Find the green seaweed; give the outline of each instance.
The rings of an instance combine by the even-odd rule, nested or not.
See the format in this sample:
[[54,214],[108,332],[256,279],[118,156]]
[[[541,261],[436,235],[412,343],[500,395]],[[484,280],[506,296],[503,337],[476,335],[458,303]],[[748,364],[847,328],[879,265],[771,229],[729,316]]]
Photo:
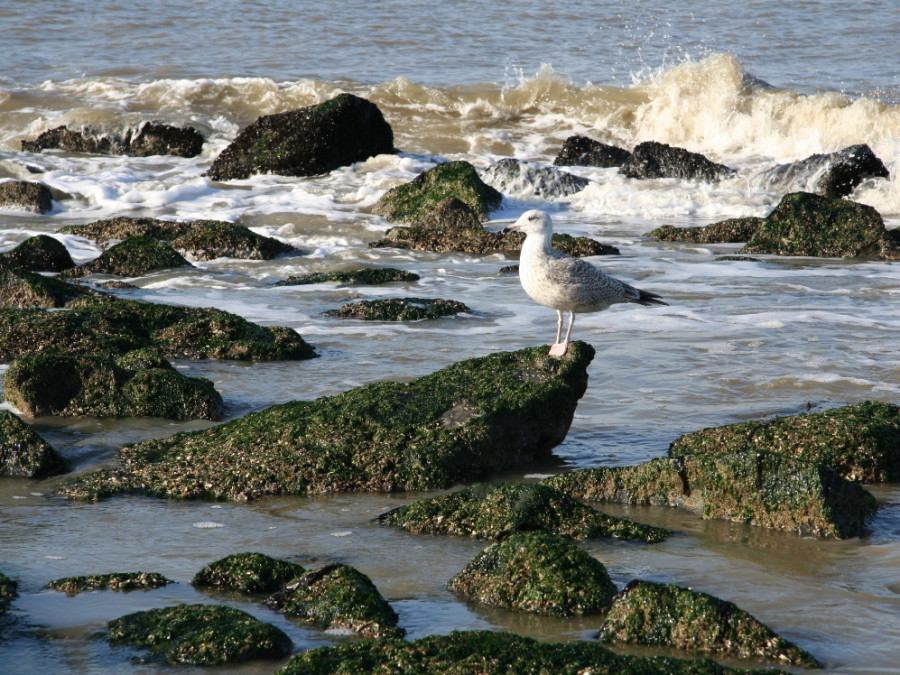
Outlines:
[[307,571],[298,564],[272,558],[262,553],[246,552],[231,555],[207,565],[194,576],[191,582],[196,587],[209,587],[248,594],[263,593],[272,593]]
[[52,581],[45,586],[49,589],[63,591],[68,595],[73,596],[85,591],[104,590],[121,591],[126,592],[134,590],[149,590],[163,587],[174,582],[161,574],[155,573],[137,572],[133,573],[114,573],[95,575],[68,577]]

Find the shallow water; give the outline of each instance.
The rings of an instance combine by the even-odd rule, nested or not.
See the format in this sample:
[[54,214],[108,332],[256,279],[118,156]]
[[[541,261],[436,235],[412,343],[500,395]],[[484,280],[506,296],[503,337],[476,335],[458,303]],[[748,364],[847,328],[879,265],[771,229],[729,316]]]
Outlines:
[[[303,254],[264,262],[218,260],[140,279],[117,295],[175,304],[221,307],[263,324],[291,326],[316,347],[321,358],[295,363],[177,362],[183,372],[212,378],[233,418],[280,402],[334,394],[367,382],[420,376],[462,359],[551,342],[556,315],[527,299],[515,278],[497,272],[515,261],[499,256],[444,255],[367,247],[390,226],[368,211],[383,192],[445,159],[464,159],[481,168],[507,156],[550,165],[565,138],[578,132],[628,149],[647,139],[683,146],[739,169],[736,178],[714,185],[667,180],[629,181],[610,169],[568,168],[593,182],[571,198],[548,201],[524,189],[510,191],[488,227],[499,229],[530,207],[548,209],[558,230],[616,245],[622,255],[591,260],[616,276],[664,296],[670,307],[622,307],[577,318],[574,335],[598,349],[570,433],[549,464],[521,468],[506,478],[528,479],[570,468],[635,464],[661,455],[678,435],[708,426],[873,400],[900,401],[900,266],[882,261],[768,257],[730,263],[715,260],[740,248],[651,242],[644,233],[662,225],[703,225],[729,217],[767,214],[785,192],[803,186],[767,184],[760,176],[775,165],[866,142],[891,170],[891,179],[864,182],[851,197],[877,208],[890,228],[900,226],[900,87],[893,55],[900,18],[891,3],[746,3],[686,12],[668,3],[642,1],[625,10],[611,3],[379,3],[377,13],[354,2],[324,11],[315,3],[192,3],[157,2],[152,10],[112,3],[17,2],[0,7],[6,49],[0,56],[0,177],[40,180],[66,195],[47,216],[0,210],[0,251],[38,233],[118,215],[234,220],[294,244]],[[230,602],[288,630],[297,650],[349,639],[309,629],[239,598],[200,594],[188,582],[203,565],[234,552],[256,550],[311,565],[348,562],[369,575],[395,607],[411,637],[471,628],[510,630],[548,640],[590,639],[599,625],[592,617],[560,622],[467,606],[442,588],[485,544],[464,539],[415,536],[380,527],[370,519],[421,494],[278,498],[251,504],[178,503],[132,497],[96,504],[68,504],[50,496],[57,481],[0,480],[0,570],[19,581],[21,596],[1,625],[0,670],[10,673],[160,671],[157,667],[128,665],[132,652],[89,639],[106,621],[138,609],[188,602]],[[828,673],[894,673],[900,639],[900,485],[872,487],[881,507],[864,540],[826,541],[697,518],[674,510],[610,507],[605,510],[677,530],[663,545],[586,542],[620,586],[637,577],[688,585],[734,602],[824,662]],[[259,116],[320,102],[346,90],[375,101],[393,128],[399,156],[382,156],[311,179],[264,176],[217,185],[201,175],[239,130]],[[198,159],[105,157],[20,151],[20,142],[61,123],[121,132],[145,119],[193,125],[208,138]],[[209,424],[196,422],[41,418],[28,421],[81,471],[113,461],[119,446]],[[471,313],[431,322],[376,324],[324,318],[321,313],[358,297],[440,297],[466,301]],[[140,570],[162,573],[179,583],[149,593],[89,593],[73,598],[41,588],[59,576]],[[273,286],[287,276],[363,265],[391,266],[417,272],[421,281],[380,287]],[[100,254],[95,244],[58,234],[78,262]],[[271,673],[276,664],[256,663],[226,672]]]

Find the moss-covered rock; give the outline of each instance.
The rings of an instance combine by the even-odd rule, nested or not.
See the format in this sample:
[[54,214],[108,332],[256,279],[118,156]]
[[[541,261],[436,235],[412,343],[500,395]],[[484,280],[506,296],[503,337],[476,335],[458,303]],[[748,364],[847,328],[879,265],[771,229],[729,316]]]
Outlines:
[[164,497],[248,500],[274,494],[303,494],[342,491],[395,491],[445,489],[461,481],[472,481],[550,455],[551,449],[566,437],[577,403],[587,387],[587,367],[595,353],[591,346],[579,341],[572,343],[564,360],[548,357],[546,346],[499,353],[460,362],[409,382],[381,382],[365,385],[336,396],[285,403],[209,429],[139,443],[120,450],[123,467],[83,475],[61,491],[74,498],[95,499],[119,493],[138,492]]
[[609,608],[616,590],[603,564],[598,560],[577,546],[571,539],[539,531],[515,533],[488,547],[447,583],[447,589],[480,603],[512,610],[550,616],[569,616],[601,613]]
[[451,161],[439,165],[423,172],[409,183],[392,188],[380,198],[373,208],[373,213],[384,216],[390,222],[414,225],[425,218],[439,203],[448,198],[455,197],[473,209],[482,219],[486,219],[490,213],[500,207],[502,196],[498,191],[484,183],[473,166],[466,161]]
[[817,660],[805,651],[776,634],[749,614],[732,603],[707,594],[674,585],[635,580],[616,597],[599,633],[599,640],[610,642],[669,647],[730,657],[765,659],[803,667],[821,667]]
[[16,415],[7,410],[0,410],[0,476],[32,478],[41,478],[66,472],[67,468],[65,461],[50,444],[43,439]]
[[288,655],[292,648],[292,641],[281,629],[258,620],[246,612],[226,606],[196,604],[141,611],[107,622],[107,640],[114,645],[133,645],[146,648],[151,652],[151,659],[175,665],[209,666],[263,659],[278,659]]
[[274,284],[278,286],[305,285],[334,282],[349,285],[378,285],[395,282],[414,282],[420,279],[420,275],[395,268],[366,268],[364,269],[314,273],[298,276],[291,276]]
[[59,279],[20,269],[7,267],[0,265],[0,307],[21,309],[28,308],[55,308],[62,307],[75,298],[92,293],[91,290]]
[[685,227],[663,226],[655,229],[645,235],[659,241],[677,241],[706,244],[711,243],[743,243],[750,240],[760,225],[765,221],[761,218],[747,217],[729,219],[706,226]]
[[763,421],[751,421],[709,428],[681,436],[670,445],[669,456],[765,451],[774,452],[824,464],[848,479],[867,483],[900,481],[900,406],[889,403],[867,401],[862,403],[832,409],[826,411],[785,416]]
[[648,657],[619,655],[595,642],[577,641],[562,643],[551,643],[509,633],[489,631],[455,631],[447,635],[432,635],[411,642],[400,640],[365,641],[315,649],[293,656],[277,675],[357,675],[362,672],[377,675],[517,675],[525,674],[556,675],[720,675],[735,673],[776,675],[784,670],[735,670],[708,659],[685,660],[666,657]]
[[286,615],[302,619],[323,630],[351,631],[370,638],[386,638],[403,637],[405,630],[397,626],[398,618],[397,614],[366,575],[350,566],[341,564],[331,564],[305,574],[291,583],[282,591],[269,598],[265,604],[270,608],[283,611]]
[[38,153],[46,149],[59,149],[71,152],[81,152],[97,154],[119,154],[143,157],[157,155],[170,155],[186,157],[193,157],[201,153],[204,140],[202,135],[192,127],[176,127],[171,125],[151,122],[144,122],[135,128],[128,128],[116,133],[103,132],[86,127],[76,132],[63,125],[43,132],[33,141],[22,141],[21,146],[24,151]]
[[231,555],[207,565],[194,576],[191,582],[195,587],[208,587],[222,590],[239,592],[245,594],[272,593],[278,590],[294,579],[306,573],[305,569],[298,564],[276,559],[261,553],[246,552]]
[[59,272],[76,266],[65,246],[58,240],[47,235],[40,234],[26,239],[11,250],[0,254],[0,265],[17,268],[35,272]]
[[68,595],[73,596],[85,591],[106,590],[121,592],[127,592],[135,590],[150,590],[162,587],[175,582],[158,573],[134,572],[136,573],[114,573],[72,577],[68,577],[52,581],[45,586],[49,589],[63,591]]
[[554,161],[556,166],[596,166],[606,168],[622,166],[629,158],[631,153],[615,146],[608,145],[582,135],[576,135],[567,138]]
[[46,213],[52,210],[52,193],[49,187],[39,182],[11,180],[0,182],[0,209],[19,210],[37,213]]
[[789,531],[841,538],[860,536],[864,533],[866,520],[876,509],[875,499],[858,484],[848,481],[824,465],[762,451],[660,458],[637,466],[584,469],[554,476],[544,482],[579,499],[622,503],[676,506],[696,513],[706,519],[722,519]]
[[18,585],[16,581],[10,578],[0,571],[0,616],[4,615],[6,610],[11,602],[18,597]]
[[219,181],[247,178],[254,174],[267,173],[294,176],[306,176],[322,174],[376,155],[394,153],[392,129],[374,103],[348,93],[344,93],[324,103],[286,112],[263,116],[242,130],[234,140],[214,161],[207,174],[212,180]]
[[125,368],[111,355],[74,355],[49,352],[13,360],[3,380],[6,399],[28,416],[54,415],[65,416],[129,417],[150,416],[181,420],[190,419],[219,420],[224,407],[222,398],[208,379],[187,377],[176,371],[168,362],[157,360],[146,368],[140,359],[125,357],[124,362],[137,368]]
[[39,309],[0,309],[0,360],[7,361],[48,351],[82,354],[106,353],[119,355],[149,346],[169,358],[264,360],[304,359],[316,356],[315,351],[295,331],[285,327],[263,327],[228,312],[211,308],[189,308],[96,295],[77,299],[70,303],[68,311],[47,311]]
[[363,300],[350,302],[337,309],[324,311],[322,315],[345,319],[357,319],[373,321],[411,321],[437,318],[471,312],[463,302],[441,299],[413,298],[389,298],[387,299]]
[[64,275],[72,277],[79,277],[95,274],[109,274],[132,277],[144,275],[155,271],[192,265],[169,245],[152,238],[143,236],[133,236],[107,249],[97,258],[87,263],[65,270]]
[[379,523],[418,533],[471,536],[486,539],[496,539],[514,532],[538,530],[579,539],[605,537],[652,542],[662,541],[670,534],[667,530],[609,516],[584,505],[568,495],[548,486],[532,483],[502,483],[498,484],[481,484],[444,495],[418,501],[392,510],[378,517]]
[[420,220],[415,224],[419,227],[427,229],[442,228],[478,230],[482,230],[482,219],[478,212],[468,204],[455,197],[448,197],[439,202]]
[[875,255],[891,259],[900,258],[900,251],[888,234],[881,216],[874,208],[844,199],[829,198],[805,192],[796,192],[784,196],[780,202],[756,230],[741,252],[799,256],[838,257],[851,257]]

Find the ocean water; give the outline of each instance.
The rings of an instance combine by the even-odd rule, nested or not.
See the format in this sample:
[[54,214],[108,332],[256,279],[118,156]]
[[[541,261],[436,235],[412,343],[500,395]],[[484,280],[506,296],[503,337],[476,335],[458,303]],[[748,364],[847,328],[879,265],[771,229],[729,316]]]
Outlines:
[[[84,239],[56,234],[59,227],[121,215],[234,221],[296,245],[303,255],[263,262],[222,259],[136,279],[122,297],[226,309],[262,324],[291,326],[316,347],[321,358],[297,363],[178,362],[183,372],[212,378],[233,418],[284,401],[333,394],[367,382],[419,376],[464,358],[552,342],[556,313],[535,305],[500,267],[516,262],[499,255],[436,254],[367,247],[390,226],[369,209],[386,190],[447,159],[465,159],[481,169],[505,157],[550,165],[567,136],[582,134],[628,149],[647,139],[681,146],[738,169],[735,177],[714,185],[674,180],[632,181],[610,169],[567,167],[592,183],[573,197],[548,200],[525,186],[510,189],[487,227],[499,230],[530,207],[549,210],[559,231],[616,245],[622,255],[591,259],[606,271],[666,298],[669,307],[622,306],[578,318],[573,335],[597,348],[586,393],[555,463],[514,472],[514,479],[582,467],[635,464],[661,455],[678,435],[703,427],[874,400],[900,402],[900,267],[883,261],[759,256],[754,261],[716,262],[740,246],[655,243],[644,235],[660,225],[704,225],[729,217],[766,215],[795,184],[770,184],[763,175],[771,167],[866,142],[891,171],[890,179],[866,180],[850,197],[878,209],[890,229],[900,226],[900,122],[899,13],[893,2],[713,3],[689,10],[667,3],[414,2],[369,3],[249,2],[139,3],[10,0],[0,5],[0,179],[40,180],[64,195],[47,215],[0,210],[0,251],[40,232],[60,238],[78,262],[92,259],[101,249]],[[470,627],[510,630],[549,640],[591,639],[599,624],[593,617],[555,622],[465,605],[442,587],[485,543],[409,535],[373,526],[372,517],[422,494],[278,498],[251,504],[176,503],[133,497],[96,504],[68,504],[49,496],[59,479],[33,482],[0,478],[0,570],[19,581],[21,595],[0,627],[0,672],[162,672],[161,667],[129,665],[133,652],[90,639],[108,620],[139,609],[188,602],[224,602],[241,607],[288,630],[298,650],[348,639],[306,628],[249,602],[196,592],[188,582],[203,565],[234,552],[256,550],[311,565],[347,561],[368,574],[396,607],[411,638]],[[873,486],[880,507],[867,537],[838,543],[711,521],[664,509],[619,509],[628,516],[676,529],[679,535],[657,546],[587,543],[621,586],[636,577],[677,583],[728,598],[823,661],[827,673],[893,673],[900,639],[900,485]],[[318,103],[346,90],[377,103],[394,132],[398,156],[381,156],[316,177],[257,176],[215,184],[202,175],[219,152],[256,117]],[[192,159],[21,152],[21,142],[60,124],[119,134],[147,120],[194,126],[207,138],[201,156]],[[123,444],[202,425],[157,420],[39,419],[28,420],[81,471],[112,461]],[[352,299],[402,296],[461,299],[473,310],[455,318],[403,324],[340,321],[321,314]],[[42,589],[52,579],[73,575],[138,570],[160,572],[180,583],[150,593],[88,593],[74,598]],[[421,281],[380,287],[274,286],[289,275],[362,266],[393,266],[417,272]],[[271,673],[278,664],[256,663],[227,671]]]

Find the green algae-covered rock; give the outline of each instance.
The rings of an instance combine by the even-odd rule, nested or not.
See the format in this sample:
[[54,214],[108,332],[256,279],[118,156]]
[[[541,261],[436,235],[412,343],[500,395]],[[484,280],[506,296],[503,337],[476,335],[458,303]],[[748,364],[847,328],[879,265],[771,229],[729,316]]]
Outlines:
[[53,590],[64,591],[67,595],[74,596],[84,591],[107,590],[128,592],[134,590],[150,590],[162,587],[174,582],[161,574],[155,573],[137,572],[133,573],[116,573],[62,578],[48,583],[45,587]]
[[35,213],[46,213],[52,210],[52,193],[49,187],[39,182],[11,180],[0,182],[0,209],[11,209],[27,211]]
[[22,310],[0,309],[0,360],[6,361],[51,350],[73,354],[122,354],[150,346],[169,358],[210,358],[248,360],[276,360],[313,358],[316,352],[295,331],[284,327],[265,327],[254,324],[234,314],[213,308],[188,308],[98,295],[76,299],[69,304],[69,311]]
[[0,264],[5,266],[18,268],[35,272],[59,272],[76,266],[65,246],[58,240],[50,236],[41,234],[27,239],[19,244],[12,250],[0,254]]
[[695,243],[743,243],[750,240],[764,219],[753,217],[727,219],[720,222],[705,226],[686,227],[662,226],[648,233],[647,236],[659,241],[679,241]]
[[72,355],[49,352],[18,359],[12,362],[3,380],[6,399],[25,414],[32,416],[42,415],[116,417],[154,416],[180,420],[189,419],[219,420],[225,404],[209,379],[188,377],[178,372],[166,361],[153,363],[148,367],[125,354],[124,362],[139,366],[133,370],[122,366],[112,355]]
[[278,286],[305,285],[333,282],[350,285],[377,285],[394,282],[414,282],[420,279],[420,275],[393,268],[365,268],[367,269],[312,273],[300,276],[291,276],[274,284]]
[[107,640],[114,645],[133,645],[150,649],[152,659],[175,665],[207,666],[261,659],[277,659],[287,656],[292,650],[292,641],[281,629],[256,619],[248,613],[227,606],[195,604],[141,611],[107,622]]
[[733,604],[710,595],[674,585],[635,580],[616,597],[598,635],[600,641],[670,647],[737,658],[754,658],[777,661],[793,666],[821,667],[810,654],[776,634],[749,614]]
[[79,277],[95,274],[109,274],[132,277],[140,276],[155,271],[192,265],[169,245],[152,238],[143,236],[133,236],[109,248],[97,258],[87,263],[66,270],[65,276]]
[[502,200],[501,193],[484,183],[473,166],[466,161],[453,161],[440,164],[420,174],[410,182],[391,189],[381,197],[372,209],[373,213],[384,216],[390,222],[414,225],[426,218],[437,205],[448,198],[454,197],[472,208],[482,219],[486,219],[489,213],[499,208]]
[[91,293],[89,289],[80,287],[62,280],[17,268],[11,268],[0,265],[0,307],[13,308],[55,308],[62,307],[75,298]]
[[875,499],[858,484],[848,481],[824,465],[766,452],[739,452],[730,454],[686,456],[656,459],[637,466],[577,470],[547,479],[545,483],[586,501],[605,501],[623,503],[677,506],[701,515],[705,519],[721,519],[778,529],[838,538],[861,536],[864,532],[866,520],[876,509]]
[[758,228],[742,250],[745,253],[830,257],[852,257],[876,254],[893,259],[900,257],[900,253],[887,232],[882,218],[875,208],[848,200],[825,197],[805,192],[787,194]]
[[568,495],[548,486],[532,483],[502,483],[498,484],[481,484],[444,495],[418,501],[393,510],[378,517],[379,522],[417,533],[460,535],[489,539],[496,539],[510,533],[529,530],[537,530],[579,538],[611,537],[620,539],[656,542],[664,540],[669,534],[667,530],[637,523],[603,514],[579,502]]
[[488,631],[455,631],[447,635],[433,635],[409,642],[402,640],[365,641],[315,649],[293,656],[284,668],[277,671],[278,675],[357,675],[362,672],[377,675],[547,675],[723,675],[727,673],[763,674],[772,675],[785,671],[732,669],[708,659],[683,660],[674,658],[619,655],[595,642],[578,641],[551,643],[509,633]]
[[272,596],[265,603],[272,609],[282,610],[286,615],[306,620],[323,630],[336,630],[351,631],[370,638],[382,638],[403,637],[405,630],[397,626],[398,616],[367,576],[348,565],[332,564],[307,573],[287,586],[285,590]]
[[0,476],[32,478],[41,478],[66,472],[67,468],[65,460],[55,450],[16,415],[7,410],[0,410]]
[[601,562],[577,546],[571,539],[537,531],[512,534],[486,549],[448,582],[447,589],[481,603],[518,611],[550,616],[569,616],[600,613],[609,608],[616,589]]
[[210,587],[222,590],[234,591],[246,594],[263,593],[272,593],[283,587],[290,581],[304,574],[306,570],[298,564],[272,558],[262,553],[246,552],[231,555],[207,565],[194,576],[191,582],[195,587]]
[[0,570],[0,616],[4,615],[9,604],[18,596],[18,585],[16,581],[8,577]]
[[565,359],[551,358],[545,346],[466,360],[410,382],[377,382],[334,396],[282,404],[209,429],[146,441],[120,450],[123,467],[86,474],[62,490],[73,498],[96,499],[118,493],[136,492],[164,497],[247,500],[275,494],[304,494],[340,491],[394,491],[445,489],[459,482],[475,480],[546,456],[566,437],[577,403],[587,387],[587,367],[595,354],[591,345],[578,341],[571,344]]
[[751,421],[705,429],[681,436],[672,443],[669,449],[669,456],[703,454],[718,454],[758,450],[779,453],[824,464],[848,479],[867,483],[900,481],[900,406],[889,403],[868,401],[820,412],[778,417],[765,421]]
[[471,311],[464,303],[452,300],[420,298],[391,298],[387,299],[363,300],[350,302],[337,309],[322,312],[326,316],[347,319],[357,319],[373,321],[412,321],[426,319],[434,319],[446,316],[450,316]]

